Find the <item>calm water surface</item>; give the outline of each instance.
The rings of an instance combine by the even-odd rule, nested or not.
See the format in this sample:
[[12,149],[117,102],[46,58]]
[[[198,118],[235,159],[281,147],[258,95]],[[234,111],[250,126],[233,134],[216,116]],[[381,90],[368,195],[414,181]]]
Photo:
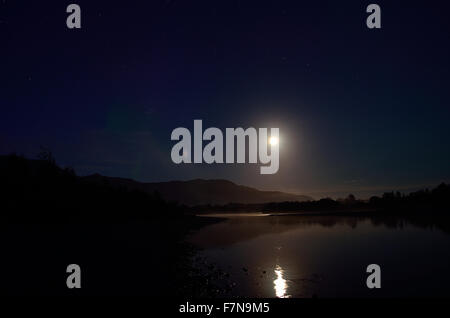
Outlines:
[[[196,267],[206,274],[210,271],[216,271],[221,274],[212,275],[213,282],[223,291],[223,296],[268,297],[383,297],[424,296],[449,296],[450,281],[448,271],[450,267],[450,235],[440,230],[429,227],[423,227],[399,220],[381,220],[373,218],[320,216],[304,216],[292,215],[278,216],[246,214],[226,217],[222,222],[210,225],[191,235],[189,241],[201,248],[196,258]],[[380,264],[382,272],[382,289],[371,290],[366,287],[366,266],[373,263]]]

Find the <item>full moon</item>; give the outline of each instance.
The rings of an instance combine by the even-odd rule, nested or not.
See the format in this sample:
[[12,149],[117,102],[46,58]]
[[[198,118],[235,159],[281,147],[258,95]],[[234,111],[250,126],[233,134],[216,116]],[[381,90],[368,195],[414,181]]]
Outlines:
[[277,137],[270,137],[269,139],[269,143],[271,146],[275,146],[277,145],[279,141]]

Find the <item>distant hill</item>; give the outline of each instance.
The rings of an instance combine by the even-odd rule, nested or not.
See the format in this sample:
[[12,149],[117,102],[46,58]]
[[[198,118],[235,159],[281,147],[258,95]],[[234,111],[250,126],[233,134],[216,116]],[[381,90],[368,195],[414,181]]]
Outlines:
[[98,174],[94,174],[86,177],[81,177],[82,180],[99,184],[107,184],[117,187],[124,187],[130,190],[138,190],[150,193],[158,192],[164,200],[175,201],[191,206],[195,205],[214,204],[221,205],[229,203],[241,203],[246,204],[291,201],[306,201],[313,200],[311,197],[275,191],[263,191],[253,188],[236,184],[227,180],[210,180],[198,179],[187,181],[176,181],[152,183],[145,183],[139,182],[129,179],[102,176]]

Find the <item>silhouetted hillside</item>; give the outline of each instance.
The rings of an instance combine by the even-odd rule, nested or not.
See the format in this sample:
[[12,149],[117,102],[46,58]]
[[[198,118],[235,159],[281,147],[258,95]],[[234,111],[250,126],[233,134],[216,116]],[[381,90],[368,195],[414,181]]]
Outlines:
[[120,188],[102,184],[90,183],[76,176],[72,169],[62,169],[56,165],[51,156],[42,160],[31,160],[13,155],[8,156],[0,156],[0,192],[2,196],[1,204],[2,210],[1,218],[8,220],[32,222],[72,222],[85,221],[106,222],[115,221],[124,222],[132,220],[171,216],[184,214],[185,208],[165,201],[156,193],[150,193],[132,189]]
[[368,201],[358,200],[351,194],[346,199],[336,200],[326,198],[314,201],[310,197],[274,191],[261,191],[224,180],[205,180],[179,181],[155,183],[142,183],[128,179],[105,177],[98,174],[86,177],[77,177],[72,169],[60,169],[50,155],[40,160],[31,160],[13,155],[0,157],[0,192],[3,198],[1,205],[4,212],[1,217],[28,220],[48,218],[53,221],[64,220],[95,220],[99,221],[144,219],[153,217],[185,214],[195,210],[180,204],[196,205],[195,212],[222,211],[300,212],[340,212],[351,211],[380,212],[398,215],[443,216],[448,217],[450,213],[450,186],[444,183],[433,189],[413,192],[407,195],[397,192],[386,193],[381,197],[373,197]]
[[118,188],[126,188],[130,190],[137,190],[149,193],[158,192],[164,200],[179,202],[190,206],[210,204],[224,204],[233,203],[250,204],[287,201],[296,201],[300,202],[305,201],[312,200],[311,197],[275,191],[262,191],[250,187],[239,185],[227,180],[207,180],[199,179],[188,181],[177,181],[153,183],[143,183],[128,179],[107,177],[96,174],[81,178],[84,180],[96,184],[106,184]]
[[4,198],[1,203],[4,212],[1,217],[11,220],[24,220],[32,222],[48,221],[55,222],[98,221],[102,222],[131,220],[170,216],[184,214],[191,211],[188,207],[178,203],[193,205],[213,203],[220,204],[231,202],[238,202],[242,204],[276,202],[290,200],[303,201],[311,198],[274,191],[260,191],[249,187],[241,186],[225,180],[204,180],[180,181],[156,183],[142,183],[127,179],[104,177],[97,174],[86,177],[78,177],[72,169],[63,169],[57,166],[50,153],[44,153],[40,160],[33,160],[14,155],[0,156],[0,192]]

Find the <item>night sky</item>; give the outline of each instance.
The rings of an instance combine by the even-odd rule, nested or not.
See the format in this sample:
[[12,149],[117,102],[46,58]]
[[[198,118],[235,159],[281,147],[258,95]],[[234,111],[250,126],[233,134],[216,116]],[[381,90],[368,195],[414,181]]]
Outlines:
[[[41,145],[51,149],[59,165],[73,167],[79,176],[96,173],[145,181],[187,180],[197,178],[224,179],[259,188],[311,194],[315,197],[343,195],[351,192],[362,197],[382,191],[431,186],[450,181],[450,23],[448,2],[402,1],[175,1],[22,1],[0,0],[0,154],[16,153],[35,158]],[[170,158],[172,129],[182,126],[193,130],[193,119],[202,119],[204,127],[280,127],[280,169],[276,175],[259,175],[259,165],[175,165]],[[366,27],[366,6],[371,3],[380,4],[382,12],[382,30],[371,30]],[[72,2],[81,6],[82,28],[70,30],[66,25],[66,8]]]

